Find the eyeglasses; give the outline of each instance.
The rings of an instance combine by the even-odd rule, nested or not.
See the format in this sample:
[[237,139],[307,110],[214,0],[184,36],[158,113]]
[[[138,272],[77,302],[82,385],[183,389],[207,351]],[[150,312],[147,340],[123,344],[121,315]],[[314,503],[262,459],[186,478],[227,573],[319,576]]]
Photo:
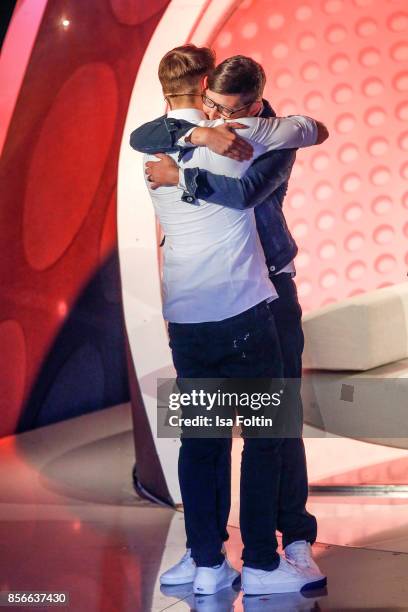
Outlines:
[[232,109],[226,106],[217,103],[206,95],[207,94],[202,94],[201,96],[203,104],[210,108],[216,108],[219,113],[225,117],[229,118],[236,113],[245,109],[252,105],[255,101],[252,101],[241,107],[237,109]]

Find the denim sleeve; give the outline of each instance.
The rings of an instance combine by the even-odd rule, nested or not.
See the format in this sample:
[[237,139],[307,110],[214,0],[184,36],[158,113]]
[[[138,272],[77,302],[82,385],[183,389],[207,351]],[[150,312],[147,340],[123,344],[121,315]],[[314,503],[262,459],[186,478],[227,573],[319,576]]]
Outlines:
[[130,146],[137,151],[148,154],[158,152],[164,153],[177,151],[181,148],[175,143],[182,137],[192,128],[197,126],[184,120],[171,118],[165,115],[152,121],[145,123],[131,133],[130,138]]
[[[296,149],[283,149],[269,152],[257,158],[249,168],[244,176],[239,179],[216,174],[197,168],[184,168],[184,178],[186,190],[191,198],[207,200],[213,203],[240,210],[251,208],[261,203],[284,183],[288,180],[296,157]],[[183,196],[183,200],[188,201]]]

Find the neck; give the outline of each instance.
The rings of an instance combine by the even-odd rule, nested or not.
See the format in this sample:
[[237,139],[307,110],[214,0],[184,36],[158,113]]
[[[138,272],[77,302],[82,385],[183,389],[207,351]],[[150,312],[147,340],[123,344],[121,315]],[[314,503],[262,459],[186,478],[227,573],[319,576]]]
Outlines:
[[169,106],[171,110],[180,109],[192,108],[202,110],[202,103],[200,94],[195,95],[184,95],[172,97],[168,97]]

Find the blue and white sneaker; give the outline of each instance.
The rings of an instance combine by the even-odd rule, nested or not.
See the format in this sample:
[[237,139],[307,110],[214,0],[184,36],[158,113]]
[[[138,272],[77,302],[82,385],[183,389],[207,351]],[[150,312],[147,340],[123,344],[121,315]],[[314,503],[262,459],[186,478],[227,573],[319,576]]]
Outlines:
[[319,588],[327,585],[327,577],[323,574],[313,558],[311,544],[306,541],[302,540],[300,541],[296,541],[285,547],[284,551],[286,560],[302,570],[302,572],[314,582],[320,581]]
[[283,593],[298,592],[304,589],[316,589],[324,587],[327,581],[325,576],[307,568],[298,567],[292,562],[280,557],[280,563],[277,569],[270,571],[252,568],[244,566],[242,570],[242,589],[246,595],[258,595],[278,593]]

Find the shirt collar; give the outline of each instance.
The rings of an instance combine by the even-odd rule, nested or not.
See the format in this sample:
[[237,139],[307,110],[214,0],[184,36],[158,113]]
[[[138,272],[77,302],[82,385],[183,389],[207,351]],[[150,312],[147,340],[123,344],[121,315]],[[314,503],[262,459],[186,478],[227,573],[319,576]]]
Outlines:
[[167,117],[172,118],[179,119],[183,119],[187,121],[196,122],[207,119],[205,113],[201,110],[193,108],[182,108],[176,109],[171,110],[167,113]]

